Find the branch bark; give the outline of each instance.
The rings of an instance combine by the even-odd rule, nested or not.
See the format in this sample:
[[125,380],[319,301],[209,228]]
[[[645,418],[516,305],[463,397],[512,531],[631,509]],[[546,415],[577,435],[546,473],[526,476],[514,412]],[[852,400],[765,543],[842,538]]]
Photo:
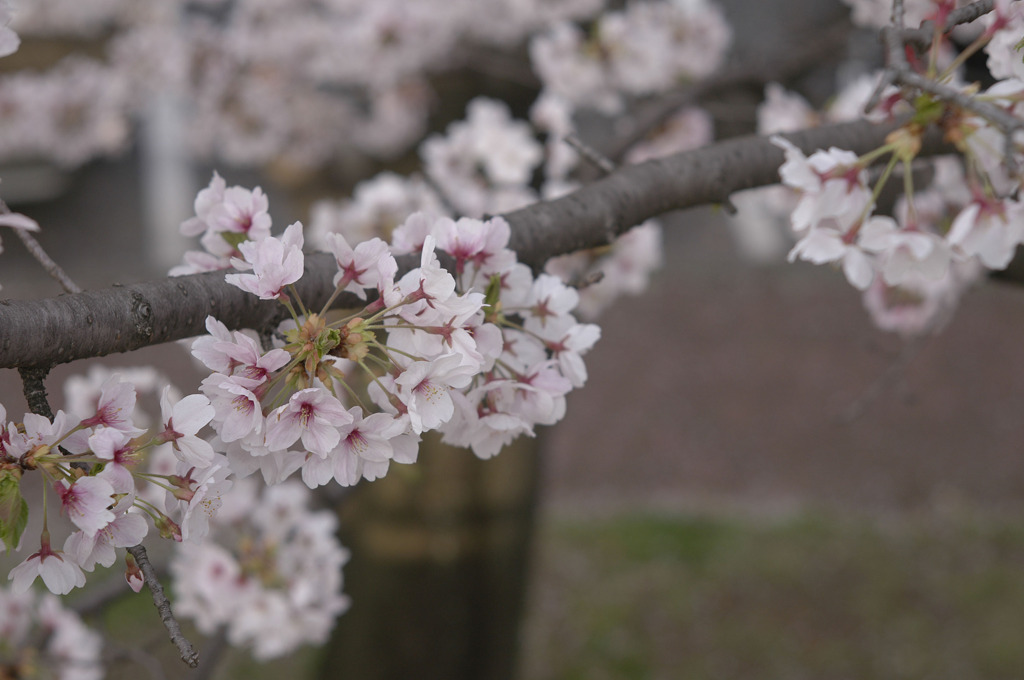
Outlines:
[[144,580],[150,591],[155,605],[172,641],[178,649],[182,660],[191,668],[196,668],[199,664],[199,653],[181,631],[180,627],[173,613],[171,605],[164,592],[155,569],[149,559],[144,546],[137,545],[126,550],[133,556],[142,572]]
[[[79,359],[102,356],[204,334],[206,316],[213,314],[230,328],[264,328],[279,315],[279,304],[259,299],[224,282],[224,272],[214,272],[129,285],[35,301],[0,300],[0,368],[48,367]],[[517,252],[520,260],[538,271],[550,257],[608,244],[622,233],[652,217],[672,211],[703,205],[724,203],[735,191],[777,183],[783,152],[763,137],[745,136],[659,159],[624,167],[560,199],[544,201],[504,215],[512,229],[510,247]],[[784,135],[806,152],[834,145],[861,154],[879,147],[897,124],[876,125],[864,121],[816,128]],[[306,273],[296,286],[307,307],[320,308],[330,296],[336,267],[330,254],[318,253],[306,257]],[[952,151],[935,135],[925,139],[922,156]],[[341,295],[335,307],[358,306],[356,297]],[[401,258],[400,272],[417,266],[419,258]]]

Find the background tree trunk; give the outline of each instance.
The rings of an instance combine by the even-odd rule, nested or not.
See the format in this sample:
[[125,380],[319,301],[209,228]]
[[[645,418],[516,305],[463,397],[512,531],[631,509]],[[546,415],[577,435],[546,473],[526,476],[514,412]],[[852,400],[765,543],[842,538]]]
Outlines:
[[345,591],[352,596],[353,606],[339,621],[323,660],[321,678],[357,678],[361,680],[462,680],[510,680],[515,677],[520,625],[524,603],[529,549],[535,514],[539,458],[537,440],[521,438],[492,460],[482,462],[467,450],[448,447],[433,437],[424,440],[416,467],[395,466],[386,478],[362,486],[342,508],[342,542],[352,550],[352,560],[345,568]]

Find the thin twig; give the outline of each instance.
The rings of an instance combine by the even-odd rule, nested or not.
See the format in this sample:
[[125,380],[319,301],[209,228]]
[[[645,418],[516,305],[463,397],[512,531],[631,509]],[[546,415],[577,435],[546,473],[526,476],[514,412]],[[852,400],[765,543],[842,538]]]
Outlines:
[[[39,262],[50,276],[60,283],[65,291],[73,294],[83,291],[45,251],[40,243],[25,229],[14,228],[14,232],[23,243],[32,256]],[[9,214],[11,211],[4,201],[0,198],[0,214]]]
[[904,24],[904,5],[903,0],[893,0],[893,3],[891,17],[891,24],[896,27],[902,28]]
[[584,142],[574,133],[571,133],[562,139],[567,144],[578,152],[581,156],[600,170],[605,174],[609,174],[615,171],[616,166],[614,162],[589,145]]
[[[994,0],[980,0],[952,11],[947,17],[943,31],[943,35],[959,25],[969,23],[992,11],[995,5]],[[933,20],[923,22],[919,28],[906,28],[901,30],[900,37],[904,43],[913,45],[921,49],[925,49],[929,46],[935,35],[935,25]]]
[[142,572],[144,580],[150,590],[161,619],[170,636],[171,641],[176,645],[183,661],[192,668],[197,668],[199,661],[199,653],[188,639],[183,634],[172,610],[171,605],[163,590],[155,570],[149,559],[145,549],[142,544],[126,549],[135,559]]
[[[886,47],[886,66],[880,81],[865,107],[865,111],[869,111],[877,105],[885,88],[890,84],[913,88],[933,95],[940,100],[954,104],[963,110],[972,112],[988,121],[1004,134],[1004,162],[1011,173],[1017,172],[1013,135],[1024,128],[1024,121],[996,105],[979,100],[950,86],[928,78],[913,70],[908,61],[905,51],[905,32],[903,28],[902,0],[893,0],[893,23],[882,29],[882,37]],[[963,14],[960,20],[981,16],[985,7],[990,11],[994,3],[988,2],[971,5],[971,12]]]

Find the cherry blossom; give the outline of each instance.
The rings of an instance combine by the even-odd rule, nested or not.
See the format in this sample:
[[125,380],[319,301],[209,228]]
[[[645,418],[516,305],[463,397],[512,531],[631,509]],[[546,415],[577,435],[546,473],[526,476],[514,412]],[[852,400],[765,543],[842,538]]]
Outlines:
[[107,509],[113,502],[113,487],[106,481],[97,477],[81,477],[71,484],[59,481],[54,485],[60,496],[63,509],[71,520],[88,536],[92,537],[98,531],[114,520],[114,514]]
[[106,567],[112,566],[116,558],[115,548],[125,548],[141,544],[148,532],[148,524],[140,514],[124,512],[91,536],[83,531],[76,532],[70,535],[64,545],[65,554],[70,555],[84,571],[92,571],[96,564]]
[[319,388],[310,388],[293,393],[287,404],[276,409],[268,415],[266,427],[266,445],[271,451],[286,449],[301,438],[303,446],[309,451],[323,458],[327,456],[329,451],[336,446],[341,436],[337,428],[350,424],[352,417],[340,402],[329,394]]
[[11,569],[8,578],[12,583],[12,589],[16,592],[25,592],[36,578],[40,577],[48,589],[55,594],[60,595],[66,594],[75,588],[83,586],[86,580],[81,568],[71,558],[60,551],[51,550],[48,533],[43,533],[39,551],[29,556],[25,561]]
[[106,380],[103,384],[94,415],[81,420],[81,427],[93,427],[99,425],[116,428],[123,431],[131,436],[137,436],[144,432],[134,426],[132,420],[136,399],[135,386],[116,374]]
[[215,411],[214,423],[221,438],[228,443],[241,439],[251,434],[260,434],[263,430],[264,419],[259,399],[246,387],[227,376],[215,373],[203,381],[200,389],[209,399]]
[[288,227],[281,239],[270,237],[257,241],[246,241],[238,245],[238,249],[244,257],[244,261],[236,258],[231,261],[236,268],[253,270],[254,274],[227,274],[225,280],[229,283],[267,300],[280,298],[286,286],[298,280],[303,274],[304,258],[301,250],[303,242],[301,223],[297,222]]
[[60,678],[64,680],[100,680],[104,674],[102,663],[102,636],[87,627],[73,610],[64,608],[57,597],[50,593],[16,592],[11,588],[0,586],[0,638],[3,642],[2,664],[6,671],[17,675]]
[[333,284],[342,290],[353,292],[362,299],[366,299],[365,288],[373,289],[392,282],[397,271],[397,264],[386,243],[377,237],[357,244],[355,248],[351,247],[342,234],[335,233],[326,235],[328,249],[334,254],[339,270],[334,279]]
[[412,431],[419,434],[428,429],[433,429],[450,418],[454,410],[449,392],[450,388],[465,387],[471,380],[472,370],[465,367],[457,354],[450,354],[433,361],[416,361],[407,366],[395,380],[397,395],[407,407]]
[[[183,487],[182,491],[184,507],[180,524],[181,530],[181,539],[185,541],[193,541],[203,538],[209,530],[209,522],[221,505],[221,497],[232,485],[232,480],[228,479],[229,467],[221,460],[201,470],[190,468],[182,472],[184,476],[180,477]],[[179,470],[185,465],[181,463]]]

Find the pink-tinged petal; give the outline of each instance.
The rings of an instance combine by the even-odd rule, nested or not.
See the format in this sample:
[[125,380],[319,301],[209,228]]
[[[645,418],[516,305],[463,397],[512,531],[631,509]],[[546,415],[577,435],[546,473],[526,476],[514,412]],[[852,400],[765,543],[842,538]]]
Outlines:
[[100,536],[99,532],[90,537],[86,535],[83,531],[78,531],[71,534],[64,543],[64,554],[69,555],[87,571],[92,571],[96,561],[89,558],[93,554]]
[[174,447],[175,454],[178,455],[179,459],[193,467],[202,468],[209,467],[214,461],[216,454],[211,444],[206,441],[194,436],[186,436],[176,441]]
[[393,458],[397,463],[410,464],[417,462],[420,441],[419,437],[411,433],[395,436],[390,441],[393,451]]
[[212,420],[215,414],[215,410],[205,396],[198,394],[192,394],[185,397],[176,404],[173,409],[174,428],[176,432],[186,435],[193,435]]
[[66,594],[76,587],[84,586],[86,580],[81,568],[68,557],[56,553],[43,560],[39,570],[40,576],[47,587],[51,592],[60,595]]
[[870,285],[874,277],[874,268],[872,260],[861,251],[855,248],[849,248],[843,260],[843,270],[848,280],[852,285],[860,290],[866,290]]
[[340,440],[340,434],[336,428],[326,424],[314,424],[305,430],[302,434],[302,442],[306,449],[314,453],[325,452],[319,455],[324,455],[336,446]]
[[336,461],[332,458],[322,458],[311,454],[302,465],[301,474],[303,482],[311,489],[327,484],[335,474],[335,467]]
[[355,485],[362,477],[362,461],[353,453],[346,451],[341,451],[334,458],[334,479],[340,485],[346,487]]
[[129,547],[140,544],[147,534],[149,526],[144,517],[139,514],[129,512],[121,516],[108,526],[110,533],[110,542],[113,547],[120,548]]
[[794,247],[789,254],[788,258],[791,263],[798,257],[803,260],[809,261],[815,264],[822,264],[836,261],[842,257],[846,248],[838,234],[831,229],[811,229]]
[[136,593],[140,593],[144,585],[144,579],[140,569],[136,566],[133,568],[130,567],[126,569],[125,576],[126,581],[131,589]]
[[88,535],[91,536],[111,522],[115,516],[106,508],[113,503],[113,488],[108,482],[97,477],[82,477],[69,486],[60,481],[54,486],[60,494],[64,509],[71,521]]
[[21,563],[10,570],[8,578],[12,582],[11,587],[13,591],[17,593],[26,592],[39,574],[40,560],[39,555],[35,555],[28,558]]
[[290,417],[287,403],[267,415],[265,445],[271,451],[278,451],[286,449],[298,440],[302,433],[302,429],[297,418]]

